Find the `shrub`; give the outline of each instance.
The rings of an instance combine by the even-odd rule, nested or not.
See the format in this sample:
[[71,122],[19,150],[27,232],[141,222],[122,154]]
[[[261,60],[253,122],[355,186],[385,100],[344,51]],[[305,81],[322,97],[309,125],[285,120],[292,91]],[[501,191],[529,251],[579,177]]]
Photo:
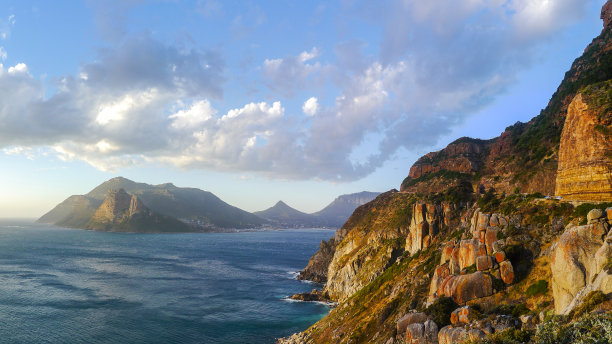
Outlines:
[[529,313],[530,311],[526,306],[525,304],[515,304],[517,305],[509,304],[501,304],[493,308],[490,313],[496,314],[511,315],[515,317],[519,317],[521,315]]
[[540,294],[546,294],[548,291],[548,282],[545,280],[540,280],[528,287],[526,291],[526,296],[530,297],[533,296]]
[[450,298],[446,297],[442,297],[438,299],[431,305],[424,310],[425,313],[432,317],[432,320],[441,328],[445,326],[450,325],[450,317],[452,312],[460,306]]
[[534,337],[534,342],[540,344],[572,344],[576,343],[593,344],[605,344],[612,343],[612,314],[598,314],[586,316],[578,321],[568,324],[565,323],[565,318],[561,317],[556,317],[538,327],[538,329]]
[[517,344],[526,343],[530,341],[531,335],[528,331],[524,331],[515,329],[507,329],[501,332],[495,333],[487,337],[485,340],[481,341],[482,344]]

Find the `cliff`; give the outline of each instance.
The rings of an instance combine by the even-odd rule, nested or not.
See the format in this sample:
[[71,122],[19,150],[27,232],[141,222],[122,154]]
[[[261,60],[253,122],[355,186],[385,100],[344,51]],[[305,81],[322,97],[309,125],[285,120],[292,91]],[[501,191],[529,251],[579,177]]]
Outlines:
[[612,110],[609,106],[612,101],[612,82],[608,81],[586,87],[578,94],[574,98],[569,107],[568,112],[562,134],[559,155],[559,162],[556,183],[556,194],[570,200],[585,201],[612,201]]

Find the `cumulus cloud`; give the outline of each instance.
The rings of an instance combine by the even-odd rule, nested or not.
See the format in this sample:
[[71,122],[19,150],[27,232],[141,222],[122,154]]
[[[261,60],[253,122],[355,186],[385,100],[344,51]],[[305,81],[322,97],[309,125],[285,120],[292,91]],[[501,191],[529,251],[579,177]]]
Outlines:
[[302,107],[302,111],[307,115],[309,116],[313,116],[318,112],[319,108],[318,101],[316,97],[311,97],[304,103]]

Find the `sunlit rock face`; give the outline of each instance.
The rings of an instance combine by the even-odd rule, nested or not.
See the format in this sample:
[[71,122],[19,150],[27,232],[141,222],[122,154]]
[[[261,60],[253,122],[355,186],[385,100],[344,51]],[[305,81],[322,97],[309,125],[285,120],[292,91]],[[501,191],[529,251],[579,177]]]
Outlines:
[[584,91],[590,94],[578,94],[573,100],[569,107],[561,139],[559,154],[559,161],[556,185],[556,194],[570,200],[587,201],[612,201],[612,113],[600,103],[603,94],[611,89],[609,83],[605,83],[593,91]]

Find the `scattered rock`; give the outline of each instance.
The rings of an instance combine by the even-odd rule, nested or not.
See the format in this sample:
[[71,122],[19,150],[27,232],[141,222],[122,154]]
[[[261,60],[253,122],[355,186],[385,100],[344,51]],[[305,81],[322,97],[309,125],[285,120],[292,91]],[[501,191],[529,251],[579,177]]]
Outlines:
[[457,309],[451,313],[451,323],[452,325],[463,324],[467,324],[469,323],[476,318],[476,313],[473,308],[468,305],[468,306],[461,307]]
[[513,283],[514,279],[514,270],[512,265],[511,262],[506,260],[507,261],[502,261],[500,264],[500,270],[501,278],[505,284],[509,284]]
[[589,224],[596,222],[598,220],[604,216],[604,214],[602,210],[600,209],[592,209],[587,215],[587,220]]
[[420,323],[423,323],[430,318],[424,313],[418,312],[412,312],[414,313],[409,313],[405,315],[399,319],[396,325],[397,333],[398,336],[402,336],[406,332],[409,325]]
[[494,253],[494,256],[497,263],[501,263],[506,260],[506,257],[505,252],[501,251],[499,251]]
[[487,255],[488,256],[481,256],[477,257],[476,265],[477,271],[485,271],[490,269],[493,268],[493,259],[492,257]]

